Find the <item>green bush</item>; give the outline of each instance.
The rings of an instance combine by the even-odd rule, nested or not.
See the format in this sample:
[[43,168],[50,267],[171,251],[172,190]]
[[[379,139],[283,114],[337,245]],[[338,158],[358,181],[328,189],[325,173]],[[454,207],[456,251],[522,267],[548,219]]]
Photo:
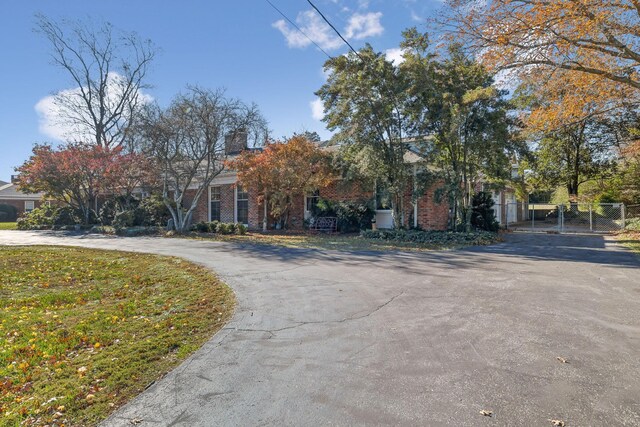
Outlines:
[[143,199],[139,204],[136,210],[136,220],[140,225],[151,226],[166,226],[166,225],[171,217],[170,213],[161,196],[157,195],[151,195],[151,196]]
[[217,225],[217,230],[216,232],[220,234],[233,234],[235,231],[235,224],[231,223],[221,223]]
[[0,222],[15,222],[17,219],[17,210],[14,206],[6,204],[0,204]]
[[207,232],[209,231],[209,227],[207,222],[201,221],[199,222],[191,225],[190,229],[191,231],[202,232]]
[[206,222],[202,221],[192,225],[191,230],[196,232],[207,233],[207,232],[221,234],[236,234],[243,235],[247,233],[247,228],[244,224],[224,223],[218,221]]
[[116,229],[122,229],[134,226],[136,217],[135,212],[136,211],[130,210],[117,213],[114,218],[112,224]]
[[236,223],[235,226],[235,233],[239,235],[243,235],[247,233],[248,227],[245,225],[240,223]]
[[363,238],[380,240],[396,242],[400,242],[448,246],[453,245],[460,245],[464,244],[481,245],[491,244],[497,240],[497,234],[485,231],[478,231],[469,233],[445,231],[429,231],[407,230],[365,230],[360,233]]
[[112,196],[107,199],[102,204],[98,212],[98,216],[97,221],[103,225],[112,225],[116,215],[121,212],[128,210],[134,211],[137,219],[138,215],[137,210],[140,202],[136,199],[130,196],[116,195],[118,196]]
[[640,218],[631,218],[626,221],[625,229],[631,231],[636,231],[640,232]]
[[48,205],[43,205],[42,207],[36,208],[30,212],[25,212],[21,217],[17,219],[17,228],[21,230],[30,230],[49,229],[53,227],[55,218],[58,209]]
[[472,209],[471,224],[476,229],[496,232],[499,228],[499,224],[495,217],[495,211],[492,209],[495,203],[490,193],[486,192],[477,192],[472,199]]
[[105,201],[102,205],[99,212],[99,222],[103,225],[112,225],[117,215],[124,211],[132,211],[134,215],[133,222],[130,226],[165,226],[171,217],[168,208],[164,203],[162,197],[157,195],[153,195],[140,201],[132,197],[128,198],[121,196],[112,197]]
[[370,202],[356,201],[343,201],[335,202],[320,198],[311,212],[314,218],[325,217],[336,217],[337,221],[337,230],[344,233],[349,232],[355,232],[366,229],[371,228],[371,222],[375,214]]
[[53,223],[54,227],[71,226],[82,223],[81,217],[76,210],[70,207],[64,207],[60,208],[54,209],[53,218]]

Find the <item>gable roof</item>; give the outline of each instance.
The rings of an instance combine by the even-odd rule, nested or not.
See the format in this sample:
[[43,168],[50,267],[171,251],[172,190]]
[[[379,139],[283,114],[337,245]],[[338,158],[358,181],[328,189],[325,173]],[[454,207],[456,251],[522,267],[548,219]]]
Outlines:
[[0,185],[0,199],[34,200],[40,200],[44,195],[44,193],[35,193],[31,194],[25,193],[19,190],[15,184],[9,183],[5,183],[4,185]]
[[0,187],[4,186],[5,185],[9,183],[1,180],[0,181]]

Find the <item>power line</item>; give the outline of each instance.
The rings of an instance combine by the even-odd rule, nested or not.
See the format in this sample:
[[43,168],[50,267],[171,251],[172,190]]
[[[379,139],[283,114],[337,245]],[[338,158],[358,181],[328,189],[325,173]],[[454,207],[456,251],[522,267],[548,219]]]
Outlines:
[[335,27],[324,15],[311,1],[312,0],[307,0],[307,1],[313,8],[322,18],[333,30],[352,51],[361,59],[362,59],[359,54],[352,46],[341,34]]
[[330,59],[334,58],[330,55],[322,48],[310,37],[294,22],[290,19],[279,9],[269,0],[264,0],[273,8],[284,18],[292,25],[312,43]]

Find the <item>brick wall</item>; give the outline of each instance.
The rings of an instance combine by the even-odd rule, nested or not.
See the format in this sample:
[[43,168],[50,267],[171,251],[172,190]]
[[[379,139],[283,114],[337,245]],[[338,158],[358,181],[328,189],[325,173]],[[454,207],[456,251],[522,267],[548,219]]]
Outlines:
[[[220,221],[230,223],[235,222],[235,184],[226,184],[224,185],[219,185],[220,189]],[[254,229],[262,229],[263,205],[258,199],[258,195],[249,189],[249,207],[248,214],[249,228]],[[209,221],[209,194],[207,189],[202,195],[194,212],[193,222],[205,221]],[[185,205],[191,201],[195,190],[189,190],[185,196]]]
[[[443,230],[447,228],[449,209],[447,202],[437,203],[434,196],[434,192],[441,184],[436,184],[427,190],[424,196],[418,200],[418,225],[424,229]],[[320,197],[334,201],[363,201],[372,200],[374,196],[373,190],[359,183],[337,180],[320,190]],[[235,184],[220,185],[220,209],[222,222],[234,222],[235,206]],[[249,228],[255,230],[262,230],[263,212],[263,203],[259,199],[259,195],[249,190]],[[295,203],[289,215],[289,229],[296,230],[304,229],[304,194],[294,197]],[[193,221],[209,221],[208,193],[205,192],[201,198],[195,211]],[[405,194],[404,217],[404,226],[413,227],[413,205],[411,201],[411,185]],[[273,229],[273,224],[279,220],[269,214],[268,223],[268,229]]]
[[444,196],[439,204],[435,197],[435,192],[442,184],[435,184],[426,190],[424,196],[418,200],[418,226],[426,230],[446,230],[447,228],[449,216],[449,204]]
[[[4,204],[12,206],[16,208],[17,212],[17,216],[20,217],[25,211],[25,200],[5,199],[0,199],[0,204]],[[39,200],[34,200],[34,207],[37,208],[41,206],[43,202]]]
[[334,201],[363,201],[370,200],[374,197],[373,188],[368,188],[362,184],[357,182],[351,182],[343,180],[336,180],[320,190],[320,197]]

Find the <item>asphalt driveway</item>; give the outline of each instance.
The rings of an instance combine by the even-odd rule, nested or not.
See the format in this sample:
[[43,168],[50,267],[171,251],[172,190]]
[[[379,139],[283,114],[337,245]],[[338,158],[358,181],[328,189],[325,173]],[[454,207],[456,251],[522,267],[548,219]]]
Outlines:
[[[177,255],[212,268],[235,290],[240,304],[232,321],[191,358],[109,419],[104,426],[129,426],[135,418],[141,426],[294,425],[551,425],[550,419],[564,420],[567,425],[640,425],[640,259],[602,236],[510,235],[503,244],[460,251],[420,253],[353,253],[280,248],[177,239],[86,236],[60,237],[49,232],[0,232],[0,244],[61,244]],[[480,415],[481,410],[493,411],[493,417]]]

